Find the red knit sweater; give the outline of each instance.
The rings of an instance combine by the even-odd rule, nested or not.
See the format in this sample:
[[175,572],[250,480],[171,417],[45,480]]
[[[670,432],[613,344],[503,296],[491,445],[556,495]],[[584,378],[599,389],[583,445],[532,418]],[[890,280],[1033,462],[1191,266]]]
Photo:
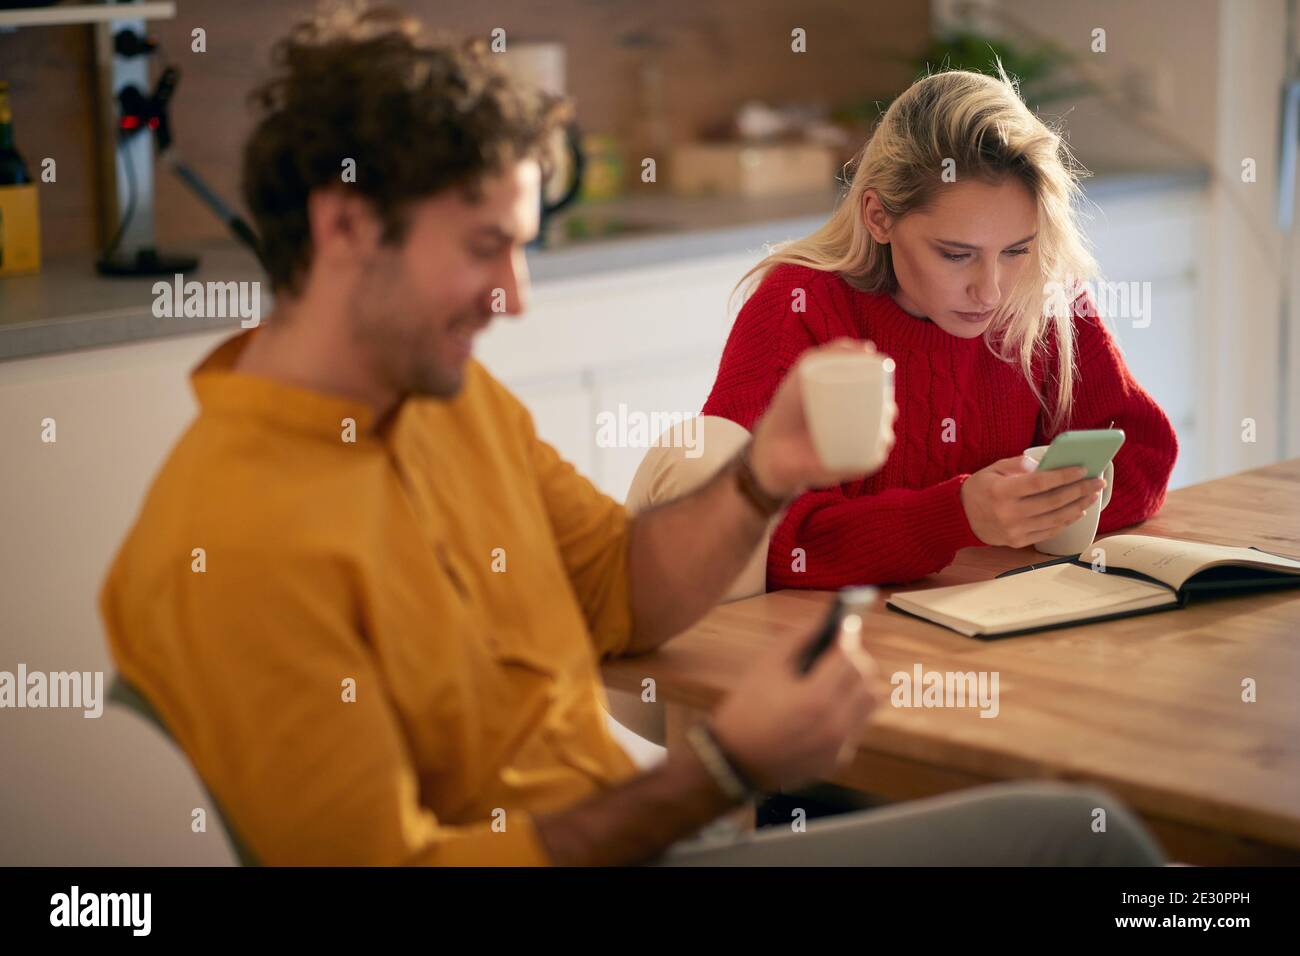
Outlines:
[[[943,569],[961,547],[983,545],[972,531],[960,499],[960,486],[971,473],[1034,445],[1050,444],[1045,414],[1017,364],[999,361],[981,338],[959,339],[930,321],[909,315],[889,295],[858,292],[833,273],[785,264],[774,267],[741,310],[724,348],[717,379],[701,413],[726,417],[751,430],[785,374],[804,350],[838,337],[866,339],[895,360],[896,444],[882,469],[867,478],[803,494],[792,505],[770,539],[766,587],[836,588],[850,584],[906,582]],[[1071,415],[1063,430],[1118,427],[1128,436],[1116,457],[1113,496],[1100,521],[1099,534],[1140,522],[1160,509],[1177,452],[1177,439],[1167,416],[1128,372],[1113,337],[1100,319],[1080,317],[1076,308],[1076,378]],[[795,288],[805,289],[805,312],[793,311]],[[796,571],[795,548],[803,548],[805,569]],[[1038,368],[1053,368],[1051,354]]]

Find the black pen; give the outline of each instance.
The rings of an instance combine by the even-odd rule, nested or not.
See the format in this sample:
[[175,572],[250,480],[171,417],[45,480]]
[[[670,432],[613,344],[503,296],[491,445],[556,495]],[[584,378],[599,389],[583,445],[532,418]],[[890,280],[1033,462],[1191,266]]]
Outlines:
[[995,576],[999,578],[1061,564],[1075,562],[1079,555],[1073,555],[1058,558],[1045,562],[1033,564],[1026,566],[1009,570],[1001,573]]

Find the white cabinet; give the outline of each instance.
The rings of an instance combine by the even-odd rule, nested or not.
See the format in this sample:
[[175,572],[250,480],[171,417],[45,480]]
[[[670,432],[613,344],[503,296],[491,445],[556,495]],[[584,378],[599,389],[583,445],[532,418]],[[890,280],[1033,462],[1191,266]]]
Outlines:
[[596,376],[593,390],[598,424],[605,426],[597,429],[596,470],[592,478],[609,494],[623,501],[635,473],[651,442],[677,422],[698,414],[713,383],[717,368],[717,358],[705,359],[695,355],[681,354],[658,360],[653,374],[642,367],[611,370]]
[[595,448],[589,423],[592,419],[592,395],[582,376],[575,375],[570,377],[528,382],[511,389],[533,415],[535,427],[541,437],[555,447],[561,456],[572,464],[580,472],[591,477],[596,464]]
[[664,421],[674,414],[694,415],[699,412],[711,386],[734,313],[727,301],[736,282],[762,255],[760,250],[536,285],[528,312],[520,321],[501,320],[485,333],[476,352],[485,365],[523,400],[533,414],[538,431],[609,495],[622,500],[647,447],[629,429],[619,429],[612,445],[600,427],[601,415],[644,417],[648,421]]
[[[196,408],[185,372],[227,333],[185,336],[13,361],[0,364],[0,526],[3,530],[0,559],[0,669],[11,671],[21,662],[31,671],[99,671],[112,673],[96,602],[106,569],[139,509],[148,485]],[[101,719],[87,720],[75,711],[35,710],[3,711],[0,744],[4,823],[0,862],[13,865],[219,865],[231,858],[226,842],[209,814],[208,832],[192,833],[187,825],[192,808],[210,806],[189,763],[154,729],[117,706],[105,706]],[[44,419],[53,420],[55,442],[41,441]]]

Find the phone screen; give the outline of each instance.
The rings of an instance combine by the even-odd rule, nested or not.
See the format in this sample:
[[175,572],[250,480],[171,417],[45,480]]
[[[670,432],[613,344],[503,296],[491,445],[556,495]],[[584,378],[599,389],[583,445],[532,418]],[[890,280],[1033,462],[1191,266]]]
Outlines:
[[1066,432],[1057,436],[1043,455],[1037,470],[1049,470],[1080,466],[1085,467],[1088,479],[1099,477],[1124,442],[1126,433],[1119,429],[1098,429]]

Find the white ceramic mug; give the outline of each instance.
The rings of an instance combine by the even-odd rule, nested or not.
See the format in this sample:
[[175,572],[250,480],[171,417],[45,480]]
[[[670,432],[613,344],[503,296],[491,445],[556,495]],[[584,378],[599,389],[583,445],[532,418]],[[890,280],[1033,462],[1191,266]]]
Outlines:
[[805,414],[814,446],[823,465],[830,470],[862,474],[877,471],[888,455],[894,415],[893,359],[878,353],[856,350],[852,351],[829,351],[810,356],[799,364],[799,373]]
[[[1100,499],[1091,504],[1080,518],[1052,537],[1038,543],[1034,547],[1042,553],[1060,556],[1081,554],[1091,546],[1095,538],[1101,513],[1111,500],[1114,477],[1114,468],[1112,462],[1107,464],[1102,474],[1106,483]],[[1026,449],[1023,454],[1038,463],[1049,446],[1042,445]]]

